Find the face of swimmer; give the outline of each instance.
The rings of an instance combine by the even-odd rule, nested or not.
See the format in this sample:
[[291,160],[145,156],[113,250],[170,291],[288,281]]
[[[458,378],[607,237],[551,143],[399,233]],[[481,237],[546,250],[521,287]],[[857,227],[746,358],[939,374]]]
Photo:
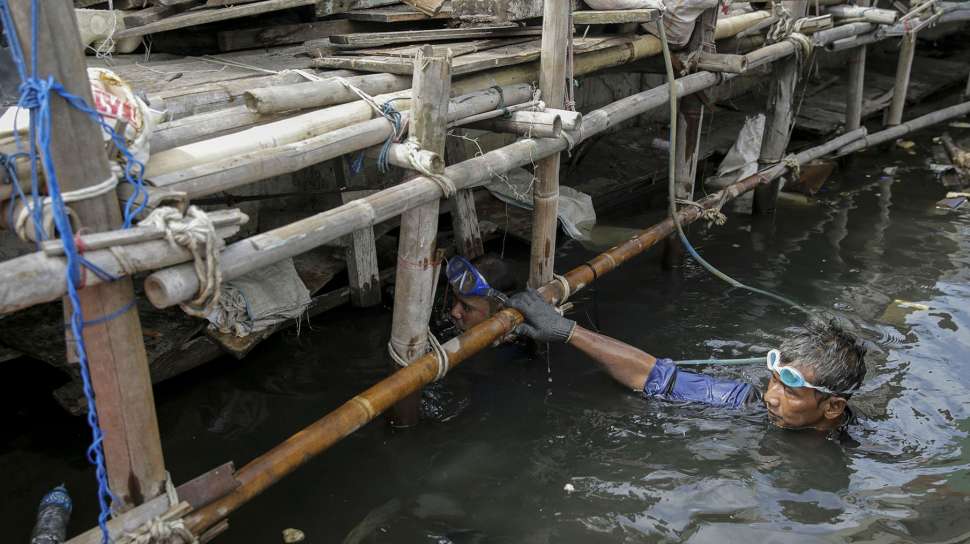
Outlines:
[[465,296],[458,295],[453,292],[455,300],[450,312],[451,317],[459,328],[464,331],[469,329],[489,318],[496,310],[493,303],[487,297]]

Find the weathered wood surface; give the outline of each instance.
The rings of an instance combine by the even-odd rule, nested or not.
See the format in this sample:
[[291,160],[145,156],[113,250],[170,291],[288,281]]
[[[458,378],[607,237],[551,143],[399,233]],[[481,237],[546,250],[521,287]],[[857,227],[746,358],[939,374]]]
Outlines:
[[[485,71],[493,68],[516,65],[534,61],[539,58],[541,51],[541,43],[538,39],[528,42],[502,46],[455,57],[453,61],[453,74],[458,75]],[[335,68],[371,72],[384,72],[404,75],[410,73],[410,61],[405,58],[389,56],[334,56],[315,59],[313,65],[323,68]],[[576,38],[574,48],[577,54],[586,53],[631,43],[635,38],[630,36],[610,37]]]
[[[454,236],[457,253],[469,259],[473,259],[484,254],[484,249],[475,202],[474,189],[464,189],[457,192],[455,196],[451,198],[452,209],[451,213]],[[465,131],[461,129],[455,129],[449,132],[445,145],[445,156],[447,164],[453,164],[461,162],[469,158],[465,145],[464,135]]]
[[[352,305],[362,307],[374,306],[381,302],[381,288],[374,228],[369,226],[353,232],[346,250],[346,261]],[[335,167],[335,171],[339,166],[344,186],[367,186],[365,171],[359,172],[356,176],[351,173],[344,156],[334,160],[340,162]],[[342,193],[343,204],[376,192],[371,189],[361,191],[346,191]]]
[[435,16],[442,8],[446,0],[402,0],[405,4],[409,5],[423,14],[429,17]]
[[[849,91],[849,75],[839,76],[836,83],[818,92],[809,88],[800,107],[797,111],[796,125],[799,129],[818,134],[827,134],[835,131],[844,123],[846,114],[846,97]],[[907,95],[907,102],[915,103],[948,86],[962,82],[970,70],[970,66],[962,63],[928,57],[917,56],[913,64]],[[876,55],[866,63],[861,117],[865,119],[887,108],[891,101],[894,83],[893,73],[896,63],[894,58]]]
[[612,24],[635,23],[645,23],[654,21],[660,16],[660,11],[655,9],[631,9],[629,10],[613,10],[609,11],[599,10],[589,10],[577,11],[573,13],[573,25],[597,25]]
[[158,21],[137,27],[125,29],[115,34],[115,39],[120,39],[167,31],[225,20],[262,14],[302,6],[315,5],[316,0],[265,0],[254,3],[245,3],[228,7],[186,12]]
[[237,29],[217,32],[217,41],[219,49],[224,52],[240,50],[301,43],[310,40],[328,37],[333,35],[355,32],[361,29],[352,22],[344,19],[332,20],[251,28]]
[[316,7],[315,12],[316,16],[321,18],[340,13],[344,13],[349,11],[387,6],[399,3],[399,0],[316,0]]
[[[450,51],[451,55],[455,57],[505,46],[534,41],[532,36],[497,39],[483,39],[432,45],[435,54],[444,54]],[[337,55],[374,56],[404,57],[412,60],[422,45],[405,45],[407,46],[386,47],[344,50],[334,50]]]
[[342,46],[358,48],[373,47],[379,47],[391,44],[420,43],[436,41],[507,37],[518,36],[537,36],[542,34],[541,28],[535,27],[518,27],[509,25],[485,27],[402,31],[350,34],[330,36],[331,42]]
[[159,4],[148,7],[132,13],[128,13],[124,15],[125,28],[130,28],[139,26],[158,21],[165,18],[179,13],[201,3],[201,0],[194,0],[190,3],[185,3],[169,6]]
[[452,17],[453,13],[449,2],[445,2],[436,15],[430,17],[424,14],[410,6],[404,5],[395,5],[386,7],[348,11],[343,15],[348,19],[354,21],[361,21],[387,23],[408,22],[435,19],[447,19]]

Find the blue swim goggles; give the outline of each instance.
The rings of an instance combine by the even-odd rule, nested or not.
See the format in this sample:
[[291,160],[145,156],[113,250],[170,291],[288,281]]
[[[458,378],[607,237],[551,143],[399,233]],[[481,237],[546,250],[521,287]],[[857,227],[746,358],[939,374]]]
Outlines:
[[503,304],[507,304],[507,297],[501,292],[490,287],[487,281],[474,265],[462,256],[455,256],[448,260],[445,269],[446,276],[450,285],[458,295],[467,296],[488,297],[496,300]]
[[796,369],[790,366],[781,366],[781,351],[774,349],[768,352],[766,357],[767,367],[770,371],[777,373],[781,382],[788,387],[797,388],[801,388],[805,387],[814,389],[828,395],[837,395],[838,393],[822,386],[813,385],[807,382],[801,373]]

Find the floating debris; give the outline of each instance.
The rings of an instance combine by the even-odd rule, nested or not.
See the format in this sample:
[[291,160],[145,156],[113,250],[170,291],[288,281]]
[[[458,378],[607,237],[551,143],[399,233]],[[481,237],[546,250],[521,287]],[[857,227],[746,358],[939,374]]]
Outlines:
[[305,533],[299,529],[291,528],[287,528],[282,531],[283,542],[287,544],[292,544],[302,542],[305,540]]

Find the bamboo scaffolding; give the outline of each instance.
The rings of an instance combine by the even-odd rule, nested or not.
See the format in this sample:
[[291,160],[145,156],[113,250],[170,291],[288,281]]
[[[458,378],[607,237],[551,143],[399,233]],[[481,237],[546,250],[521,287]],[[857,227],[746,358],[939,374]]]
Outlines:
[[970,100],[910,120],[895,126],[869,135],[859,140],[845,146],[837,151],[836,156],[842,156],[870,147],[876,146],[894,140],[914,131],[957,117],[970,114]]
[[[232,134],[202,141],[164,151],[153,156],[147,166],[146,176],[152,177],[251,152],[275,147],[320,135],[333,130],[372,119],[377,115],[370,106],[362,101],[355,101],[295,116],[288,119],[254,127]],[[652,36],[644,36],[632,42],[579,55],[574,59],[574,74],[579,76],[603,69],[624,64],[659,53],[661,49],[659,40]],[[533,62],[475,74],[452,83],[452,95],[466,94],[490,87],[532,82],[539,72],[539,63]],[[769,16],[766,12],[754,12],[726,19],[718,23],[716,38],[721,39],[730,37]],[[410,90],[374,96],[378,104],[394,99],[394,107],[400,111],[410,108]]]
[[856,129],[861,126],[864,97],[864,83],[866,67],[867,45],[861,45],[851,51],[847,60],[848,66],[848,88],[846,102],[846,109],[844,125],[847,131]]
[[910,32],[903,35],[899,54],[891,104],[886,113],[886,126],[896,126],[902,122],[903,113],[915,51],[917,37],[915,32]]
[[[216,524],[278,481],[378,416],[400,399],[416,391],[436,378],[438,363],[434,354],[427,354],[351,399],[330,413],[244,466],[235,474],[240,486],[226,496],[190,514],[185,520],[187,526],[196,534]],[[672,219],[668,219],[643,231],[637,236],[565,274],[571,292],[575,293],[661,241],[674,231]],[[522,322],[522,314],[507,307],[485,321],[444,344],[449,370],[492,345]],[[712,194],[698,202],[704,209],[713,208],[785,173],[789,168],[783,164],[778,164]],[[864,134],[866,129],[859,129],[822,145],[797,154],[796,159],[801,164],[825,155]],[[550,302],[557,302],[562,296],[560,283],[554,281],[542,285],[538,291]],[[678,212],[682,224],[692,223],[702,216],[702,210],[690,205]]]

